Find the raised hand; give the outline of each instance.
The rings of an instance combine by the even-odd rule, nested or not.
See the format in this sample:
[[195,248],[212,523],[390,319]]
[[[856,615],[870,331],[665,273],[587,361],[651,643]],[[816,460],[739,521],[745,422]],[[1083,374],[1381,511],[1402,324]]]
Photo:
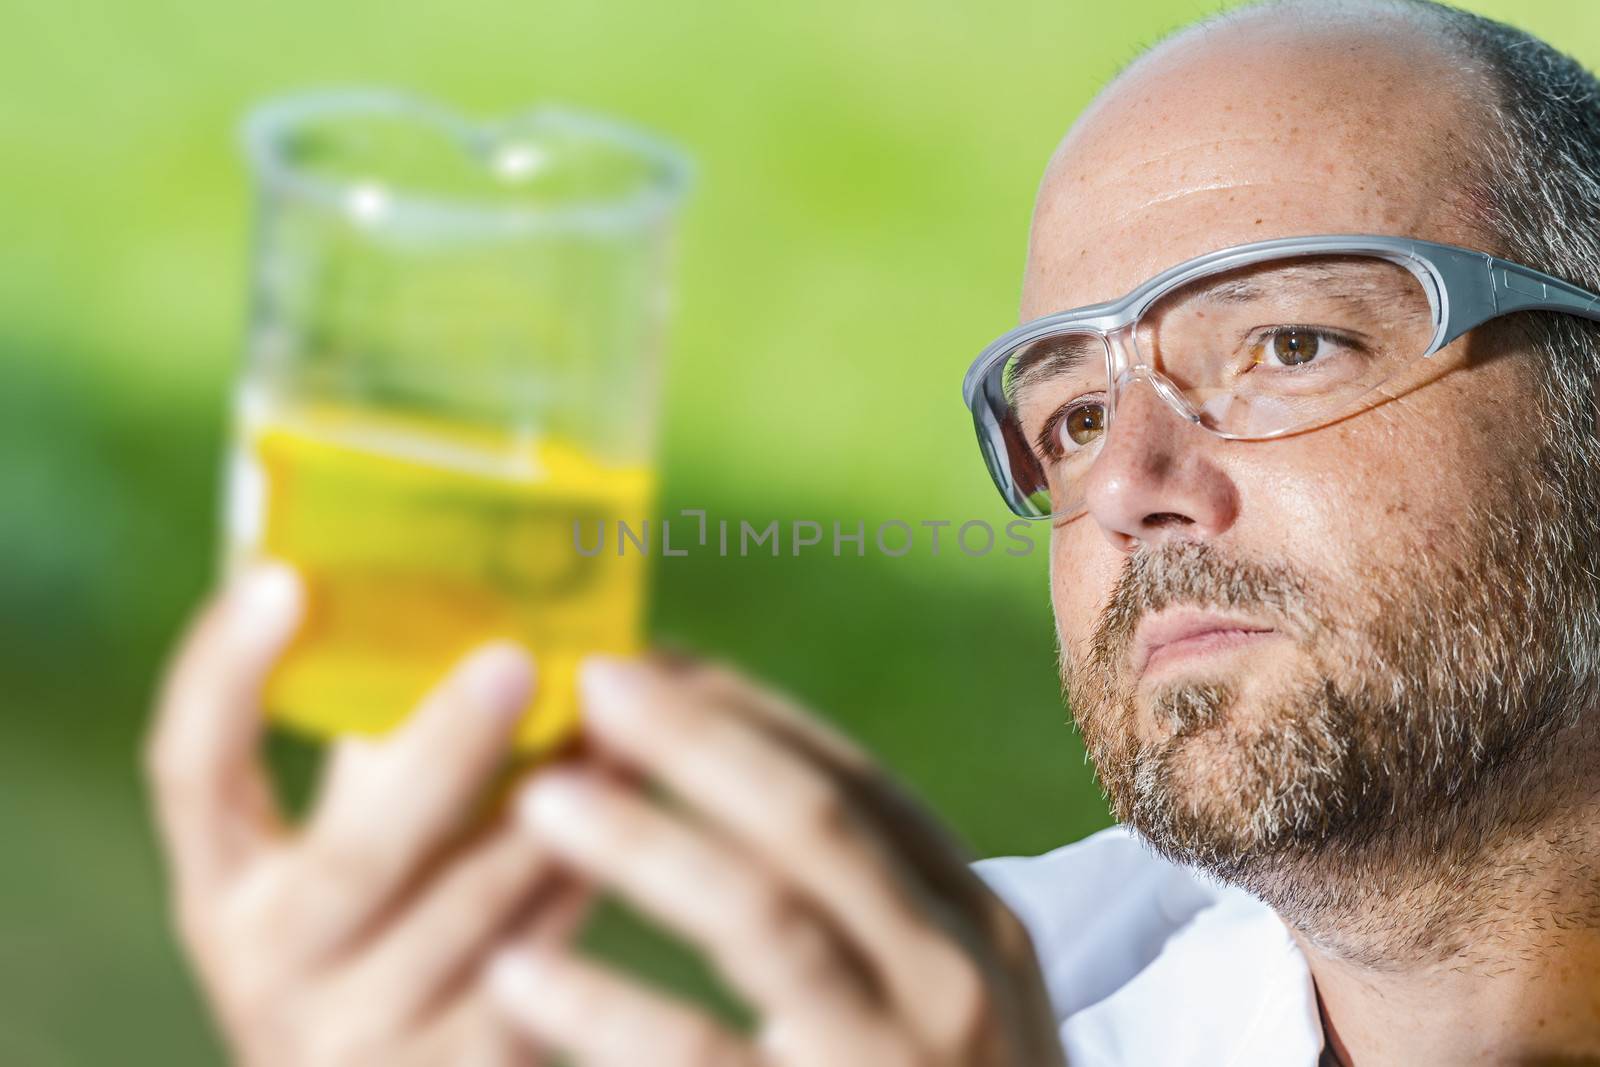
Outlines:
[[533,1048],[489,1005],[481,965],[495,944],[553,942],[568,936],[583,910],[585,892],[557,872],[545,850],[503,819],[468,832],[467,825],[508,752],[514,727],[535,683],[530,659],[512,643],[488,645],[469,657],[426,698],[403,727],[381,741],[344,740],[335,751],[313,811],[302,826],[290,826],[280,812],[259,759],[260,689],[304,612],[302,593],[293,570],[268,564],[244,577],[199,613],[166,673],[146,754],[157,817],[169,861],[175,923],[227,1042],[240,1063],[280,1066],[539,1063]]
[[585,732],[597,750],[663,788],[672,803],[654,801],[641,789],[576,765],[540,776],[523,791],[517,807],[529,834],[573,870],[614,891],[699,948],[723,978],[762,1018],[753,1039],[558,944],[527,946],[501,954],[492,973],[500,1006],[531,1035],[587,1066],[774,1067],[1049,1067],[1064,1061],[1030,941],[1020,924],[967,867],[968,858],[921,808],[859,750],[784,699],[722,669],[632,661],[590,661],[583,678]]

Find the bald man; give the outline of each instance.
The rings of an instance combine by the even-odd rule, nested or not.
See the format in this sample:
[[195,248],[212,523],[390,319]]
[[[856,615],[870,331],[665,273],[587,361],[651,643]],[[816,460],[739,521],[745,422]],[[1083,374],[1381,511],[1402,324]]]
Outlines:
[[[1594,375],[1600,350],[1600,86],[1575,62],[1519,31],[1431,3],[1368,1],[1253,5],[1176,34],[1128,67],[1079,118],[1050,162],[1037,198],[1018,326],[982,353],[965,383],[986,464],[1011,509],[1047,523],[1063,683],[1119,826],[1043,856],[975,864],[864,753],[782,698],[724,668],[649,661],[589,661],[582,676],[586,736],[609,769],[579,761],[530,778],[507,820],[462,843],[450,834],[496,767],[537,674],[523,649],[494,645],[462,665],[391,739],[342,746],[310,820],[290,829],[274,811],[253,758],[259,687],[302,614],[300,585],[284,567],[263,566],[212,604],[174,662],[149,752],[182,932],[231,1048],[246,1063],[539,1063],[552,1050],[579,1064],[1047,1067],[1052,1064],[1574,1064],[1600,1056],[1600,456]],[[698,949],[760,1022],[740,1033],[572,949],[569,935],[592,886],[618,893]]]

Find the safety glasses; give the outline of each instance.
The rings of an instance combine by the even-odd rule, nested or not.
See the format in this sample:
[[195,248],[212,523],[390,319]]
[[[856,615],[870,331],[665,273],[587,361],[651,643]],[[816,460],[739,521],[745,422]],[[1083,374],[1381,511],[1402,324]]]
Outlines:
[[1437,369],[1428,359],[1465,332],[1500,315],[1527,310],[1554,310],[1600,320],[1600,296],[1540,271],[1466,248],[1404,238],[1369,235],[1324,235],[1251,242],[1202,255],[1167,269],[1117,300],[1045,315],[1010,331],[985,348],[967,372],[963,388],[987,467],[1010,509],[1023,517],[1069,519],[1083,513],[1085,481],[1115,420],[1118,399],[1141,379],[1181,417],[1226,439],[1263,440],[1325,426],[1423,384]]

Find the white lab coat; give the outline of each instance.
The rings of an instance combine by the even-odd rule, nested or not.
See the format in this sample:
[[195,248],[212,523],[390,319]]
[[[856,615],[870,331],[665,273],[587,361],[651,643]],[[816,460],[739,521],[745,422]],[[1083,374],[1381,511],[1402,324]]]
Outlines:
[[1005,900],[1029,930],[1046,979],[1069,1067],[1315,1067],[1324,1042],[1307,961],[1276,914],[1256,897],[1158,857],[1133,833],[1118,825],[1040,856],[992,858],[975,863],[974,870]]

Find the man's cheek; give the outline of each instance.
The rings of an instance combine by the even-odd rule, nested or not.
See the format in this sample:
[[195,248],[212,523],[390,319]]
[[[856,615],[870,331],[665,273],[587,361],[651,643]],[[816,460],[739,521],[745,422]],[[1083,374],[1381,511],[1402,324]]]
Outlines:
[[1057,634],[1062,650],[1078,663],[1087,662],[1096,615],[1093,608],[1093,602],[1082,594],[1081,588],[1067,590],[1057,585],[1054,598]]
[[1051,548],[1050,581],[1058,634],[1062,639],[1081,651],[1085,649],[1101,610],[1109,598],[1116,579],[1116,571],[1105,567],[1086,550],[1076,538],[1069,539],[1058,532],[1053,535]]

